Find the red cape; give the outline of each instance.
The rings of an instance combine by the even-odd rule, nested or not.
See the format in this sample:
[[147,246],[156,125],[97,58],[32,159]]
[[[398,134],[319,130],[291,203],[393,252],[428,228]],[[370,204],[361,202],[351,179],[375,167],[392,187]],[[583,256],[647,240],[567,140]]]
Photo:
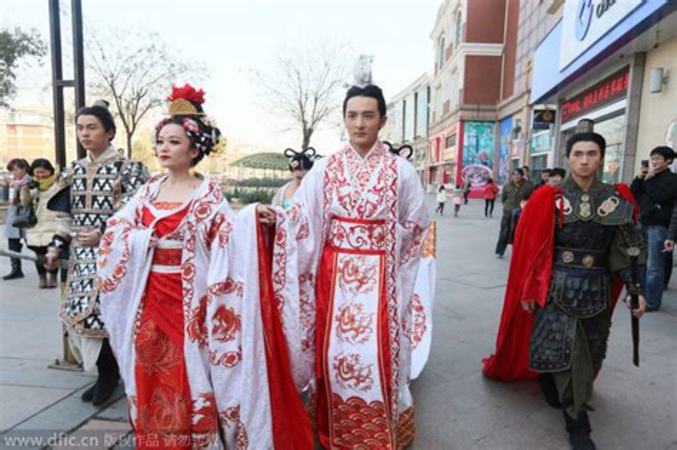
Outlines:
[[[529,369],[529,346],[535,315],[527,312],[521,306],[522,300],[536,300],[541,306],[545,306],[552,270],[554,249],[555,211],[556,194],[562,190],[546,185],[534,191],[522,212],[517,228],[501,318],[497,337],[495,353],[483,360],[483,374],[489,378],[504,381],[515,381],[534,378],[540,374]],[[636,207],[636,203],[628,187],[622,183],[615,186],[621,197],[630,202]],[[622,288],[621,280],[615,280],[612,290],[612,305],[614,306]]]

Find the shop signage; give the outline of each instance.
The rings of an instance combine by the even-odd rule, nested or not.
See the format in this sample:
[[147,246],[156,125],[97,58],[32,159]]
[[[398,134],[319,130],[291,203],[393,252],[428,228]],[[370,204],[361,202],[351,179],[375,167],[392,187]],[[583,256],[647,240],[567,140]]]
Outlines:
[[562,122],[567,122],[577,117],[582,116],[591,111],[619,99],[626,97],[629,80],[629,67],[627,66],[619,71],[563,103],[561,108]]
[[603,37],[640,5],[645,0],[566,0],[564,6],[559,69],[563,70],[596,42]]
[[556,117],[556,112],[551,109],[534,109],[533,115],[532,128],[535,130],[545,130],[549,129],[551,125],[554,125]]

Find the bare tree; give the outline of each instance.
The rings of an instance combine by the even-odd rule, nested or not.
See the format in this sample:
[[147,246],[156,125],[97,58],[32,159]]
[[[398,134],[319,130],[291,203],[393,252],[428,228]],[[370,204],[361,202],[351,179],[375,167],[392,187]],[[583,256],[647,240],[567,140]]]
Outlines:
[[309,146],[313,135],[322,125],[327,123],[340,108],[342,89],[349,80],[351,51],[347,48],[321,44],[313,46],[298,47],[293,50],[283,50],[279,52],[272,70],[264,72],[255,71],[255,77],[262,91],[262,97],[267,106],[276,112],[281,111],[285,117],[301,135],[303,149]]
[[164,104],[166,98],[172,83],[186,76],[189,72],[193,75],[205,72],[202,64],[179,62],[157,33],[138,32],[130,34],[128,30],[97,30],[87,30],[87,67],[94,76],[90,86],[91,91],[96,95],[111,99],[111,109],[119,118],[126,134],[127,155],[131,157],[133,137],[143,119],[149,111]]

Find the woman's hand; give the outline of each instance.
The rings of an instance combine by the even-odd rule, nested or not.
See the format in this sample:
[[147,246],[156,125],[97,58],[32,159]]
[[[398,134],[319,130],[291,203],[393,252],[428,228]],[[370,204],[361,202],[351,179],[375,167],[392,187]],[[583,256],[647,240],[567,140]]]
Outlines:
[[259,204],[256,207],[258,219],[260,223],[271,226],[276,223],[276,214],[273,208],[267,205]]

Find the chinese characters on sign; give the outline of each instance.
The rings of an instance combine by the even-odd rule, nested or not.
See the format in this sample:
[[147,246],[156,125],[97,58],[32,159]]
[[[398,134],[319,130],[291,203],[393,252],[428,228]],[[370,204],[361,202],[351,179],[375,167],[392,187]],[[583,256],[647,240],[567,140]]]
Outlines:
[[604,105],[608,104],[616,100],[626,97],[629,81],[629,67],[627,66],[606,79],[563,103],[561,109],[562,121],[565,122],[585,114]]

